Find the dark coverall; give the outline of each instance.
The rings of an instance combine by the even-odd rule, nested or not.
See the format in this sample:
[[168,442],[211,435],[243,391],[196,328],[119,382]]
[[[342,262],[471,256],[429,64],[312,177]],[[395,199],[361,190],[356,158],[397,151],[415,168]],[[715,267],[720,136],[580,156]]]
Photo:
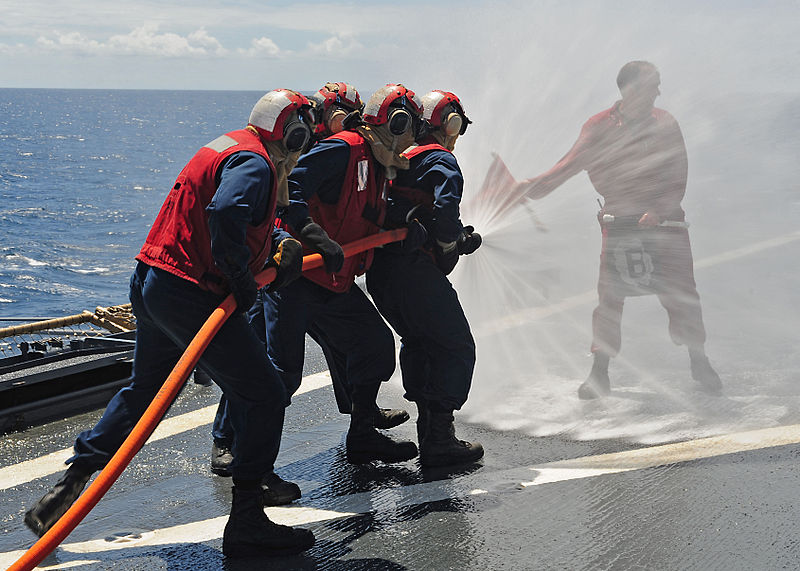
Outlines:
[[[139,261],[131,278],[130,299],[137,322],[132,383],[114,396],[95,427],[80,434],[75,443],[75,455],[67,461],[90,471],[102,469],[130,432],[169,374],[191,340],[224,296],[205,291],[194,283]],[[277,453],[280,441],[286,397],[284,385],[264,352],[263,345],[242,314],[235,314],[228,319],[198,362],[221,387],[229,404],[228,418],[237,435],[231,471],[234,479],[260,481],[271,469],[269,457]],[[228,275],[234,275],[246,268],[250,254],[245,242],[245,231],[248,224],[258,227],[267,215],[273,173],[264,158],[250,151],[231,154],[220,166],[217,174],[218,188],[210,205],[206,208],[215,263]],[[289,234],[277,229],[272,234],[273,248]]]
[[[307,332],[322,348],[328,361],[340,410],[344,413],[350,413],[350,387],[359,384],[371,384],[388,380],[394,372],[395,364],[394,338],[378,312],[356,283],[344,293],[334,292],[302,277],[286,288],[273,292],[260,291],[258,300],[249,313],[252,327],[265,326],[268,355],[284,384],[289,397],[295,393],[301,384],[305,352],[305,336]],[[307,200],[314,195],[326,204],[335,204],[340,198],[350,152],[346,142],[335,139],[325,139],[316,144],[308,153],[302,155],[289,177],[290,206],[278,214],[290,227],[298,227],[309,215]],[[214,438],[219,443],[231,442],[232,432],[222,405],[214,423]],[[270,459],[274,464],[277,454]]]
[[599,302],[593,313],[593,334],[592,351],[615,356],[621,347],[621,319],[625,297],[629,295],[655,294],[668,313],[670,335],[674,342],[692,347],[702,346],[706,338],[700,304],[693,273],[693,261],[687,227],[676,226],[638,227],[637,220],[648,211],[670,224],[684,221],[685,215],[680,203],[685,193],[688,167],[685,145],[677,121],[665,110],[654,108],[650,116],[640,121],[626,121],[617,104],[592,117],[583,125],[579,138],[567,154],[551,169],[535,179],[535,190],[530,194],[534,199],[545,195],[582,170],[586,170],[595,189],[606,200],[598,216],[601,223],[603,238],[598,286]]
[[[446,276],[435,263],[429,246],[406,254],[396,245],[388,245],[376,250],[374,263],[367,273],[368,290],[380,312],[401,337],[400,362],[406,398],[412,402],[429,401],[457,410],[467,401],[475,363],[475,344],[466,318],[455,290]],[[463,177],[454,154],[438,149],[423,152],[411,158],[409,170],[400,171],[391,185],[415,189],[429,195],[428,206],[423,206],[431,220],[427,222],[431,241],[452,242],[458,239],[463,229],[458,213],[463,189]],[[400,220],[415,204],[391,191],[389,197],[389,216],[398,211]]]

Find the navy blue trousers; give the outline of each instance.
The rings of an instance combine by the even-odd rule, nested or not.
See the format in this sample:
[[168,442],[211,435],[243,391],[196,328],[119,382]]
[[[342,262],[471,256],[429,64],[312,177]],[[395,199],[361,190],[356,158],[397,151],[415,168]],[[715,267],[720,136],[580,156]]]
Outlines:
[[[131,279],[130,298],[137,323],[132,382],[113,397],[95,427],[80,434],[75,441],[75,454],[69,461],[82,468],[96,470],[105,466],[124,440],[158,391],[191,340],[222,298],[167,272],[139,263]],[[286,396],[284,385],[265,354],[262,343],[242,314],[236,314],[227,320],[202,356],[199,363],[222,389],[228,403],[228,419],[239,436],[234,444],[234,462],[230,468],[235,479],[260,480],[271,468],[268,458],[277,452],[280,442]]]
[[[355,284],[345,293],[335,293],[304,278],[300,278],[287,287],[275,292],[260,291],[258,300],[249,313],[250,323],[254,330],[262,330],[267,353],[284,384],[289,399],[301,385],[305,353],[305,337],[307,333],[322,347],[331,371],[340,411],[350,413],[349,393],[353,385],[379,383],[389,379],[395,370],[394,338],[390,330],[363,291]],[[229,444],[233,439],[234,430],[228,420],[224,396],[214,423],[213,435],[217,444]]]
[[406,398],[411,401],[429,400],[457,410],[466,402],[470,388],[475,362],[475,344],[466,318],[456,292],[447,278],[426,253],[418,250],[408,254],[386,247],[376,250],[372,266],[367,273],[367,288],[379,311],[401,337],[400,363]]

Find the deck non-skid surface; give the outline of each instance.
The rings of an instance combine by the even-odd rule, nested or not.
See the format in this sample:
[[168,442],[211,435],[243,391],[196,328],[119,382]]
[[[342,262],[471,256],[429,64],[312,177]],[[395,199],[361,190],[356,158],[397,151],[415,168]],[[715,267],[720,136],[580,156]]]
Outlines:
[[[763,569],[796,568],[800,563],[800,495],[800,426],[786,426],[655,446],[635,447],[620,441],[571,442],[561,437],[534,438],[459,424],[461,437],[479,439],[487,449],[486,459],[476,466],[454,470],[422,470],[416,460],[395,465],[351,466],[345,462],[343,440],[348,418],[336,413],[326,373],[310,375],[289,411],[278,473],[300,484],[304,497],[294,505],[267,509],[274,521],[312,528],[318,543],[307,554],[292,558],[226,561],[221,553],[221,539],[230,499],[230,481],[209,473],[210,425],[218,389],[189,384],[168,418],[112,490],[42,566],[53,568],[112,569],[631,569]],[[4,437],[1,483],[4,534],[0,540],[0,567],[10,565],[35,539],[22,525],[22,513],[54,482],[69,451],[63,448],[81,424],[89,425],[98,413],[90,413]],[[384,392],[384,404],[403,405],[398,388],[390,384]],[[391,432],[413,439],[413,422]],[[18,462],[24,450],[31,460]]]

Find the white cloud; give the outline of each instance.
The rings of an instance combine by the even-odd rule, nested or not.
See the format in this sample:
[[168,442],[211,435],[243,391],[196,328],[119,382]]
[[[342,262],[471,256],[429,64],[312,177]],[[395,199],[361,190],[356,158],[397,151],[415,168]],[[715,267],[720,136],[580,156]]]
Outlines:
[[282,53],[280,49],[272,39],[265,37],[256,38],[251,41],[251,46],[247,49],[239,49],[238,51],[240,54],[252,57],[276,57]]
[[113,35],[105,43],[91,39],[78,32],[54,32],[50,37],[40,36],[35,43],[42,49],[90,55],[142,55],[170,57],[222,56],[228,52],[217,39],[210,35],[205,29],[201,28],[185,36],[170,32],[159,33],[157,24],[146,24],[123,35]]
[[354,36],[347,34],[343,34],[330,37],[318,43],[309,43],[308,48],[309,52],[314,55],[335,56],[347,56],[352,55],[364,49],[364,47]]
[[158,26],[153,24],[146,24],[125,35],[117,35],[110,37],[107,46],[115,53],[138,55],[152,55],[170,57],[218,55],[224,51],[220,43],[201,29],[190,34],[186,37],[173,33],[158,33]]
[[7,44],[0,43],[0,54],[8,55],[12,55],[18,52],[25,50],[29,50],[31,48],[22,44],[11,45]]
[[227,53],[227,50],[222,46],[221,42],[211,35],[203,28],[189,34],[188,38],[189,44],[202,47],[210,54],[219,55],[223,55]]
[[83,35],[77,32],[61,33],[56,32],[50,37],[40,36],[36,41],[37,46],[46,50],[70,51],[75,53],[88,54],[95,53],[102,48],[102,44]]

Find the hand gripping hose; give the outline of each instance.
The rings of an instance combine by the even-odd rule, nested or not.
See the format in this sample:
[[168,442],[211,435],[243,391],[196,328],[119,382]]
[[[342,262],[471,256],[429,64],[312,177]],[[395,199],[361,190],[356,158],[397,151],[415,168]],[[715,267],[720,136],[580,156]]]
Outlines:
[[[225,322],[236,309],[236,303],[232,295],[228,295],[213,312],[192,340],[157,394],[129,435],[105,467],[86,490],[54,525],[10,567],[7,571],[30,571],[55,549],[93,508],[113,484],[147,440],[175,398],[204,351]],[[404,240],[407,230],[402,228],[377,234],[343,245],[345,258],[391,242]],[[275,279],[275,268],[269,268],[256,275],[257,284],[262,287]],[[303,271],[322,266],[322,257],[318,254],[304,256]]]

